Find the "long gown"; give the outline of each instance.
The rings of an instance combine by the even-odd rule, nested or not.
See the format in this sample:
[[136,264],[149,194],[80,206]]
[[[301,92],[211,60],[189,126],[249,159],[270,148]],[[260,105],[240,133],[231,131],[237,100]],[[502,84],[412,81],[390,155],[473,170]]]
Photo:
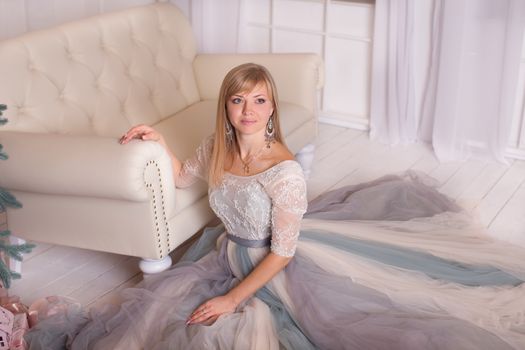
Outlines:
[[[148,277],[138,285],[123,292],[121,306],[85,311],[76,304],[57,297],[59,312],[41,321],[26,337],[33,349],[242,349],[491,349],[525,349],[525,249],[491,239],[463,213],[457,205],[428,185],[425,177],[412,173],[385,177],[368,183],[347,187],[322,195],[307,206],[305,181],[299,164],[288,159],[254,176],[239,176],[226,173],[221,185],[209,191],[210,206],[223,223],[217,227],[208,228],[177,264],[167,271]],[[187,318],[196,307],[212,297],[224,294],[243,279],[270,251],[277,255],[293,257],[287,267],[230,314],[223,315],[210,325],[185,325]],[[206,175],[213,141],[211,137],[202,142],[195,156],[184,163],[182,178],[187,185]]]

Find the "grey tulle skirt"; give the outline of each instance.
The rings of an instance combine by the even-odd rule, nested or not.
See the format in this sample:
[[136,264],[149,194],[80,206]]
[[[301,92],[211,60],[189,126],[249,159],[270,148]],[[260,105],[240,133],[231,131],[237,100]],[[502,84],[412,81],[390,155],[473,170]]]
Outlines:
[[343,188],[324,195],[311,203],[304,221],[295,257],[286,268],[232,313],[221,317],[212,325],[186,325],[185,321],[195,308],[212,297],[224,294],[243,279],[268,252],[269,248],[250,248],[228,240],[222,226],[208,229],[175,266],[160,274],[148,277],[137,286],[122,291],[122,304],[88,311],[65,299],[54,299],[62,311],[40,322],[26,337],[32,349],[375,349],[525,349],[525,250],[505,243],[492,241],[455,204],[418,178],[409,174],[404,176],[389,176],[370,183]]

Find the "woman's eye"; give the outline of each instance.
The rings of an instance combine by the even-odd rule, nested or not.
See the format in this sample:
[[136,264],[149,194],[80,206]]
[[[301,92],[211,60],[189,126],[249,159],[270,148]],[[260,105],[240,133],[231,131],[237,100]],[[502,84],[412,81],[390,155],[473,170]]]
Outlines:
[[266,99],[262,98],[258,98],[256,101],[256,103],[260,104],[264,104],[266,101]]
[[242,99],[240,98],[234,98],[230,101],[235,104],[240,104],[242,101]]

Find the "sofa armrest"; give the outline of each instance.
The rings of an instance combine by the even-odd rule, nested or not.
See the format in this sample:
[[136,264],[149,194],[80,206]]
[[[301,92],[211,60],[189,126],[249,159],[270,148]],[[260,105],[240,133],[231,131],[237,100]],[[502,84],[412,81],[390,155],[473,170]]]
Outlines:
[[229,70],[238,65],[250,62],[263,65],[270,71],[276,83],[280,100],[290,102],[302,106],[315,114],[316,110],[317,91],[324,86],[324,77],[322,60],[317,54],[300,54],[285,54],[198,54],[193,64],[197,83],[201,99],[217,99],[222,81]]
[[116,139],[93,136],[78,136],[2,131],[0,135],[0,141],[9,157],[7,161],[0,162],[0,186],[12,190],[48,194],[95,197],[136,201],[149,201],[148,187],[154,182],[161,182],[165,195],[174,195],[175,188],[173,182],[171,161],[168,155],[158,143],[133,141],[127,145],[120,145]]

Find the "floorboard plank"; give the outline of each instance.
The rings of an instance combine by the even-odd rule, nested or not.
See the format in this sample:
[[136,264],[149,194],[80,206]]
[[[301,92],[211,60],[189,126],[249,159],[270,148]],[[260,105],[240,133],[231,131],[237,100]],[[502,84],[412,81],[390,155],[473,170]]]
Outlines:
[[421,147],[417,147],[413,145],[402,145],[392,148],[386,146],[374,154],[370,154],[366,153],[362,154],[362,158],[372,158],[372,161],[361,163],[360,167],[333,186],[334,188],[365,182],[376,179],[388,174],[401,174],[408,170],[423,157],[425,153],[425,149]]
[[478,177],[465,187],[465,189],[456,199],[462,207],[469,211],[473,210],[491,190],[509,169],[509,167],[505,165],[497,163],[490,163],[481,171]]
[[431,149],[430,149],[426,147],[425,148],[424,156],[411,166],[411,170],[412,170],[426,174],[430,174],[433,171],[438,167],[440,163],[439,162],[436,158]]
[[444,185],[461,167],[461,162],[449,162],[445,163],[439,163],[438,166],[428,173],[433,177],[438,183],[440,187]]
[[366,137],[362,131],[358,131],[350,129],[348,129],[339,133],[328,142],[323,143],[316,147],[314,161],[316,163],[328,156],[335,153],[339,153],[341,149],[358,137]]
[[[312,173],[308,182],[308,198],[312,199],[332,186],[357,168],[359,161],[359,157],[362,153],[363,146],[368,143],[367,137],[361,133],[360,135],[345,143],[337,152],[333,152],[325,157],[314,162]],[[376,148],[370,148],[370,153],[371,151]]]
[[58,295],[56,294],[68,295],[80,288],[93,282],[106,272],[118,266],[128,259],[128,257],[121,255],[98,252],[92,255],[91,259],[82,264],[78,264],[77,266],[72,266],[70,270],[47,284],[39,288],[34,294],[30,296],[30,302],[47,295]]
[[22,264],[22,279],[13,281],[10,291],[12,294],[19,295],[24,301],[28,299],[32,301],[36,292],[45,286],[69,272],[72,266],[77,266],[89,260],[92,256],[97,254],[96,252],[75,248],[60,246],[54,246],[45,252]]
[[330,125],[324,125],[318,129],[318,135],[315,143],[317,147],[322,146],[321,145],[326,143],[329,142],[340,134],[348,130],[346,128]]
[[489,227],[499,213],[505,206],[525,179],[525,162],[521,161],[516,161],[511,166],[475,208],[483,225]]
[[440,191],[448,196],[452,198],[457,198],[466,190],[467,186],[473,182],[480,175],[487,165],[487,163],[482,161],[470,161],[462,164],[456,172],[441,186]]
[[130,257],[125,259],[122,263],[105,272],[96,279],[78,288],[74,291],[68,294],[68,296],[78,301],[83,305],[91,304],[103,295],[105,295],[113,290],[118,286],[136,276],[139,272],[138,264],[139,258]]
[[519,186],[491,223],[489,227],[489,232],[493,237],[517,244],[525,247],[525,177]]
[[92,301],[86,304],[86,308],[97,308],[102,307],[109,304],[115,305],[119,305],[122,300],[120,293],[125,289],[134,287],[143,280],[143,273],[138,273],[129,279],[118,285],[114,287],[106,293],[101,295],[96,298],[92,299]]

